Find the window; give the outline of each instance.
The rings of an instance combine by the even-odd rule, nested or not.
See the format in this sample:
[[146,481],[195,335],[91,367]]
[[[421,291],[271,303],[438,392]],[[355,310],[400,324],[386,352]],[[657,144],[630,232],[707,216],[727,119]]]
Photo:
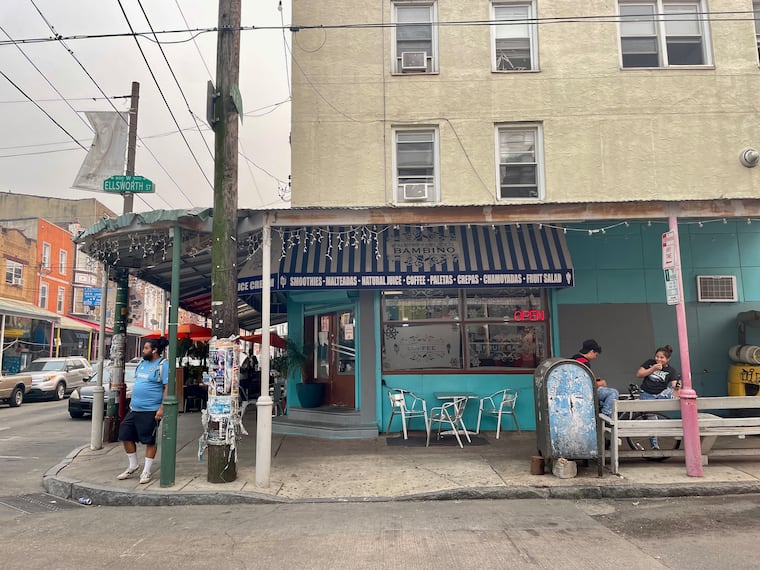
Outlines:
[[56,311],[59,313],[63,313],[64,309],[65,292],[65,288],[59,286],[57,290],[57,294]]
[[62,275],[66,275],[67,271],[67,251],[62,248],[59,252],[59,273]]
[[395,42],[394,73],[426,73],[437,72],[437,31],[434,25],[436,8],[435,3],[399,3],[394,3]]
[[47,243],[43,243],[42,252],[41,267],[45,269],[50,269],[51,261],[51,245]]
[[23,264],[10,260],[6,260],[6,270],[5,283],[16,286],[23,286]]
[[537,289],[466,289],[462,290],[423,290],[409,291],[398,294],[384,293],[382,299],[383,331],[382,362],[384,371],[427,369],[466,370],[489,368],[509,368],[534,369],[547,355],[548,325],[545,294]]
[[755,37],[756,45],[758,56],[758,60],[760,63],[760,2],[753,2],[753,8],[755,24]]
[[543,195],[542,144],[542,139],[539,125],[521,125],[517,126],[497,126],[498,197],[502,199],[519,198],[539,198]]
[[704,16],[706,9],[703,0],[674,2],[666,0],[658,0],[654,2],[620,2],[620,23],[622,64],[623,68],[644,68],[703,65],[708,64],[709,52],[708,47],[707,20]]
[[499,24],[492,27],[494,68],[495,71],[515,71],[534,70],[538,68],[536,43],[537,33],[537,28],[533,3],[493,3],[493,20],[511,22],[506,24]]
[[437,189],[438,154],[437,143],[437,130],[433,129],[423,130],[396,130],[394,136],[395,144],[394,163],[397,201],[410,203],[421,202],[434,202],[438,200]]
[[39,296],[39,300],[38,304],[42,309],[47,309],[48,297],[48,285],[44,283],[40,285]]

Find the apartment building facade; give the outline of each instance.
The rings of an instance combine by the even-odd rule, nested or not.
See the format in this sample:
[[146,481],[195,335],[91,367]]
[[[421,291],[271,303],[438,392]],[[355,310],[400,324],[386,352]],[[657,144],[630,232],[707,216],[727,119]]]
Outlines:
[[[324,369],[345,370],[347,349],[355,348],[358,362],[351,362],[353,391],[341,405],[356,408],[363,421],[385,429],[390,410],[381,381],[431,397],[434,391],[456,387],[484,395],[508,384],[522,393],[518,416],[525,427],[533,424],[532,369],[544,357],[573,354],[585,338],[595,337],[605,349],[594,370],[622,390],[657,346],[677,343],[674,307],[668,305],[662,266],[662,239],[670,216],[677,216],[694,385],[700,395],[726,394],[727,350],[736,337],[735,315],[760,304],[760,167],[760,116],[753,102],[760,87],[760,3],[749,0],[709,0],[460,2],[400,0],[312,2],[293,0],[292,205],[300,208],[389,208],[409,222],[363,229],[389,236],[397,254],[429,269],[446,263],[446,247],[461,261],[468,279],[445,288],[431,286],[431,280],[377,281],[375,288],[346,287],[341,291],[298,292],[290,295],[289,332],[324,349]],[[547,280],[534,277],[486,283],[483,272],[500,264],[531,267],[531,255],[556,258]],[[359,261],[347,273],[361,273],[361,261],[386,253],[359,236]],[[337,228],[313,228],[303,224],[304,251]],[[350,343],[340,322],[349,323]],[[319,379],[319,353],[313,373]]]

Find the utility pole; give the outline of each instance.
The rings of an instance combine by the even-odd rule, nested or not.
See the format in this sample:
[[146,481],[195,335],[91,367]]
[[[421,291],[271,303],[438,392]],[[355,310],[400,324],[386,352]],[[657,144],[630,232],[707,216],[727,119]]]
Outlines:
[[[128,310],[129,270],[123,269],[116,272],[116,301],[112,342],[110,355],[112,362],[110,391],[105,421],[103,438],[105,442],[112,442],[117,441],[119,424],[126,414],[126,387],[124,380],[126,339]],[[126,175],[135,175],[135,168],[138,106],[139,98],[139,82],[132,82],[129,115],[129,124]],[[131,213],[133,209],[133,195],[130,191],[123,194],[124,201],[123,214]]]
[[[212,323],[212,351],[216,341],[239,334],[237,307],[237,273],[238,144],[239,94],[238,86],[239,76],[241,8],[241,0],[219,0],[216,87],[214,95],[212,124],[215,134],[215,155],[213,215],[211,257],[212,261]],[[225,435],[229,426],[217,425],[222,422],[209,421],[209,432],[217,435],[208,439],[208,481],[220,483],[234,481],[236,477],[235,455]]]

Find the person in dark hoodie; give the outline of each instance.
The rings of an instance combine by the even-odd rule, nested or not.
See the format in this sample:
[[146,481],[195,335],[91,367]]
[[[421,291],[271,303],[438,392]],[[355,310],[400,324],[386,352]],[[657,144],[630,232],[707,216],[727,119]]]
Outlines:
[[[597,391],[601,414],[612,415],[614,402],[619,396],[618,390],[607,386],[605,380],[598,378],[596,380]],[[583,341],[581,350],[570,358],[578,361],[591,368],[591,363],[602,353],[602,347],[593,339],[588,339]]]

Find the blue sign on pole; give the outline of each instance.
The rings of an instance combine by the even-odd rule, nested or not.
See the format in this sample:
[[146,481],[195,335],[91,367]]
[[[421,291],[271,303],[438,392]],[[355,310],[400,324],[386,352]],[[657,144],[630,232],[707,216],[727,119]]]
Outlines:
[[83,305],[87,305],[91,307],[95,307],[100,306],[101,300],[102,292],[101,288],[92,288],[88,287],[83,289]]

